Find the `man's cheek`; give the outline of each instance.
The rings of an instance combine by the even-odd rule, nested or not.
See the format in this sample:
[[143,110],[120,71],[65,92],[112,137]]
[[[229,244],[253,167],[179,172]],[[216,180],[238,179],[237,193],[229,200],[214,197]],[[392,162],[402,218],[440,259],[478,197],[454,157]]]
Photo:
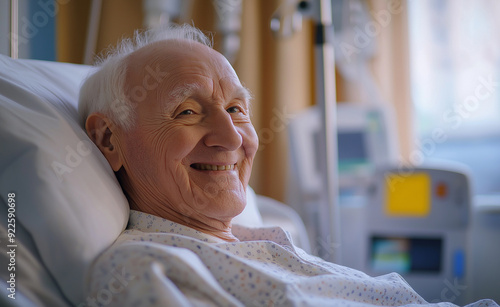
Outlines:
[[242,135],[243,141],[244,139],[243,145],[245,152],[246,158],[249,158],[253,160],[253,158],[258,150],[259,142],[258,136],[253,126],[254,125],[249,124],[246,126],[242,128],[244,129],[240,129],[240,134]]

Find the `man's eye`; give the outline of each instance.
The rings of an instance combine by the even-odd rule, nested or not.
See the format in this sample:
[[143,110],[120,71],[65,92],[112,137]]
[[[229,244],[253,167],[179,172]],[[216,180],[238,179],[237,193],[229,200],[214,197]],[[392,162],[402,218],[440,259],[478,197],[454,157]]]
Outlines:
[[230,113],[236,113],[241,112],[241,109],[238,107],[231,107],[227,109],[227,112]]
[[193,115],[194,113],[194,111],[189,109],[185,110],[178,114],[181,115]]

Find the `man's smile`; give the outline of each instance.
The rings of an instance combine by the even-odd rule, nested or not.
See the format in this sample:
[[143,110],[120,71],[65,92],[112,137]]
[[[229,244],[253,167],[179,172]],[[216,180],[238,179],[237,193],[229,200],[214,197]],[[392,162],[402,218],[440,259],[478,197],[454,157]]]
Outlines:
[[199,170],[208,170],[215,171],[234,170],[236,165],[237,164],[219,165],[211,164],[199,163],[195,163],[190,165],[193,168]]

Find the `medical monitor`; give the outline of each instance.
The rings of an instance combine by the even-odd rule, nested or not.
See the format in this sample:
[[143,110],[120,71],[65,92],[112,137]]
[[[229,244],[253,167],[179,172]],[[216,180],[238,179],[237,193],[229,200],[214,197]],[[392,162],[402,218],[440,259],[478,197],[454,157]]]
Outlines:
[[[371,275],[378,275],[394,272],[401,274],[416,291],[429,301],[437,299],[452,301],[451,297],[440,298],[446,280],[461,284],[467,284],[467,248],[467,233],[469,226],[471,202],[470,180],[465,170],[447,168],[443,165],[438,167],[394,167],[377,170],[369,204],[366,208],[366,229],[361,240],[365,250],[359,250],[364,256],[364,263],[359,269]],[[460,304],[466,297],[461,297],[459,302],[455,297]]]
[[[337,116],[336,120],[339,181],[340,193],[347,195],[356,194],[359,189],[365,187],[375,169],[383,165],[395,163],[397,154],[396,141],[397,136],[393,128],[391,112],[384,106],[342,102],[337,104]],[[320,193],[322,188],[321,179],[321,170],[325,167],[319,163],[317,148],[319,149],[321,121],[317,107],[313,107],[296,116],[291,122],[289,128],[291,155],[291,167],[297,178],[297,187],[288,187],[292,189],[298,189],[302,194],[309,195]]]
[[[391,111],[384,106],[355,103],[337,103],[336,132],[337,137],[339,181],[334,183],[333,189],[339,188],[339,207],[360,208],[366,204],[366,194],[374,172],[378,167],[390,163],[395,163],[397,154],[396,137]],[[289,124],[290,166],[291,175],[288,179],[287,203],[297,211],[304,221],[309,235],[312,251],[316,250],[315,245],[323,244],[328,238],[321,237],[318,228],[322,196],[325,195],[322,182],[322,172],[325,166],[320,164],[318,157],[318,150],[320,142],[321,123],[320,110],[316,107],[311,107],[293,118]],[[340,224],[347,223],[354,226],[358,223],[352,221],[359,219],[359,215],[354,215],[347,219],[341,211],[342,220]],[[355,232],[362,228],[356,226]],[[349,244],[343,244],[343,248]]]

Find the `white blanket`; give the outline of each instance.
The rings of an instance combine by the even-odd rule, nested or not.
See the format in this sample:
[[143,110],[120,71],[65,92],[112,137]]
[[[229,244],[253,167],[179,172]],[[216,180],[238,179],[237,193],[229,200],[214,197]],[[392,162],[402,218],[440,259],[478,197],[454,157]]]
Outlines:
[[[426,304],[425,300],[416,293],[399,275],[394,273],[372,278],[361,272],[349,268],[326,262],[316,257],[308,255],[299,248],[294,247],[287,233],[280,228],[249,228],[233,225],[233,233],[241,242],[229,243],[181,225],[148,214],[132,211],[128,228],[119,238],[115,244],[96,261],[90,274],[89,289],[86,304],[90,306],[317,306],[356,306]],[[481,301],[482,306],[497,305],[491,301]],[[443,303],[439,305],[454,305]]]

